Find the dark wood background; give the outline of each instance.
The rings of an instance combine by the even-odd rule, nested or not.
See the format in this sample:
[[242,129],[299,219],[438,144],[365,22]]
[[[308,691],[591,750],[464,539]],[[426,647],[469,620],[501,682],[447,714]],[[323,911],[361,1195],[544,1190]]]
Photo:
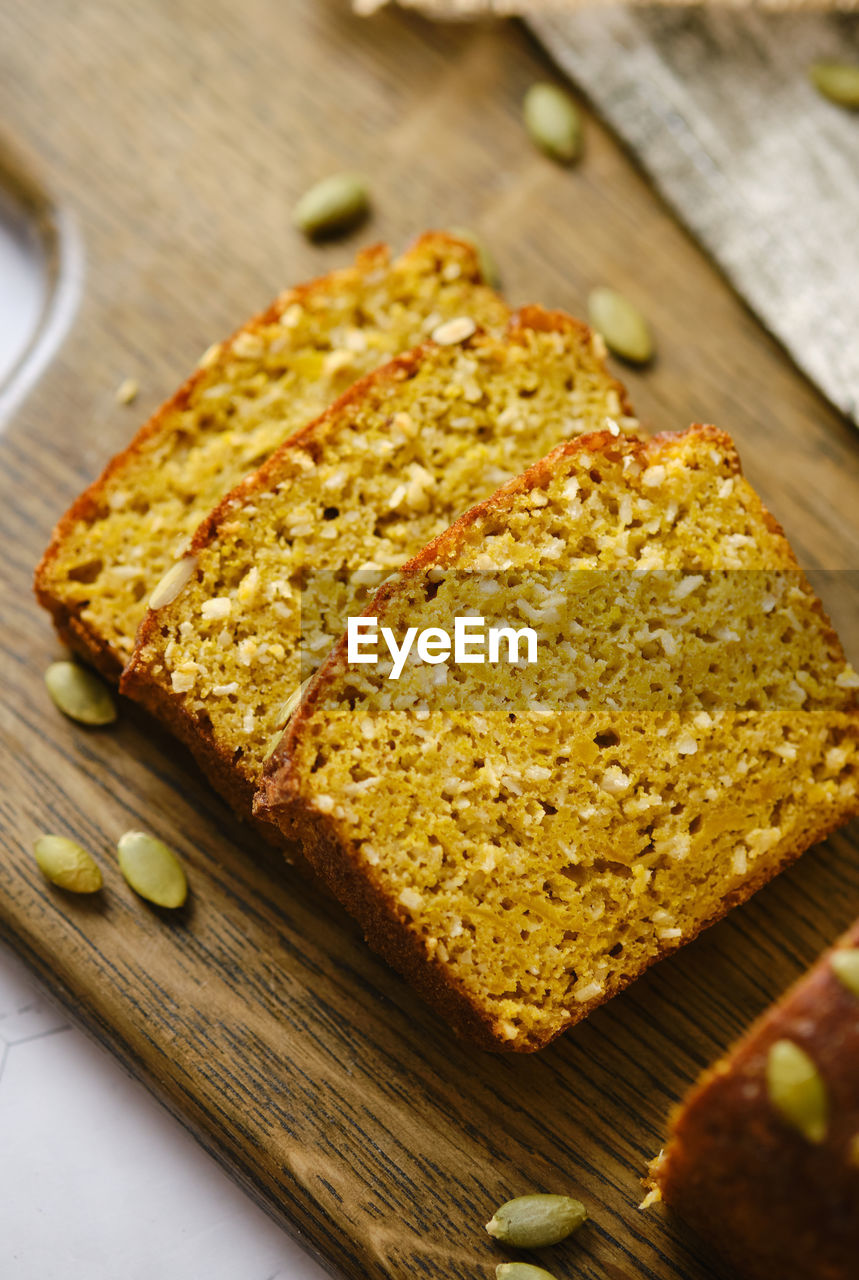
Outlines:
[[[395,12],[361,22],[336,0],[185,0],[133,6],[102,0],[9,0],[0,15],[0,128],[6,169],[27,174],[79,233],[84,249],[81,302],[62,347],[2,433],[2,757],[0,919],[4,933],[79,1020],[120,1057],[283,1224],[347,1277],[488,1277],[503,1254],[482,1229],[498,1201],[533,1188],[578,1193],[592,1210],[592,1223],[542,1260],[559,1275],[604,1280],[717,1280],[720,1265],[660,1211],[638,1212],[645,1162],[661,1147],[668,1110],[692,1079],[859,911],[856,826],[819,847],[750,903],[538,1057],[496,1058],[463,1048],[367,950],[350,921],[236,824],[177,747],[129,706],[115,729],[86,732],[60,718],[43,692],[42,670],[60,651],[30,594],[32,568],[60,511],[190,368],[203,349],[284,286],[349,258],[359,243],[386,237],[399,247],[425,226],[473,225],[491,240],[513,301],[537,300],[582,313],[589,288],[604,281],[628,292],[650,315],[661,353],[653,369],[626,377],[643,419],[658,430],[710,419],[735,434],[748,472],[785,525],[805,565],[821,568],[828,602],[857,633],[843,604],[859,563],[859,439],[801,378],[650,191],[628,154],[589,116],[585,159],[575,171],[560,170],[532,150],[518,121],[525,87],[550,68],[518,25],[447,27]],[[310,247],[290,229],[290,207],[309,182],[345,166],[366,171],[376,197],[373,221],[343,246]],[[150,911],[123,885],[110,850],[130,826],[152,828],[185,857],[194,893],[180,916]],[[97,902],[71,899],[43,883],[29,852],[41,830],[72,833],[102,857],[107,889]],[[141,383],[134,406],[117,405],[114,390],[128,376]]]

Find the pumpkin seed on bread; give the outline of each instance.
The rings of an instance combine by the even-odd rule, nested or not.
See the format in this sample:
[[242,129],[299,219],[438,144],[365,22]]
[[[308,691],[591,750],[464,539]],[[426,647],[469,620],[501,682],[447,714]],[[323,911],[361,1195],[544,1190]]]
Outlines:
[[[673,1113],[666,1149],[651,1163],[648,1202],[659,1199],[750,1280],[794,1280],[814,1276],[850,1280],[855,1275],[859,1246],[859,926],[859,921],[798,980],[694,1086]],[[855,974],[853,983],[843,981],[844,972]]]

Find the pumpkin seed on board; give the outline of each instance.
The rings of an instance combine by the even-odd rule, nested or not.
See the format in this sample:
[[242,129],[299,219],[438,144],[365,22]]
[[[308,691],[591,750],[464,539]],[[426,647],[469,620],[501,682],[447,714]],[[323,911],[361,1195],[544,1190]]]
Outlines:
[[116,707],[109,690],[97,675],[69,659],[50,664],[44,677],[46,687],[55,706],[68,717],[82,724],[90,726],[102,726],[114,722],[117,717]]
[[855,996],[859,997],[859,948],[837,950],[833,953],[830,963],[833,972],[841,984]]
[[579,1201],[563,1195],[533,1194],[512,1199],[499,1208],[485,1228],[488,1233],[502,1243],[524,1248],[539,1248],[560,1242],[583,1224],[587,1218],[585,1206]]
[[786,1121],[810,1142],[817,1144],[825,1140],[828,1124],[828,1103],[825,1085],[812,1059],[800,1046],[787,1039],[781,1039],[771,1044],[765,1069],[769,1099]]
[[526,129],[533,142],[549,157],[563,164],[572,164],[580,157],[583,143],[582,122],[580,112],[568,94],[557,85],[547,82],[537,82],[529,88],[523,100],[523,117]]
[[185,903],[188,891],[187,877],[177,855],[163,842],[150,834],[139,831],[127,831],[119,840],[117,848],[120,869],[129,886],[140,896],[156,905],[167,908],[179,908]]
[[648,324],[639,309],[623,295],[608,287],[597,287],[590,293],[588,303],[589,321],[592,327],[600,333],[609,349],[616,355],[632,363],[641,364],[647,363],[654,355],[654,345]]
[[543,1268],[528,1263],[516,1262],[505,1262],[497,1265],[495,1273],[497,1280],[555,1280],[554,1276]]
[[809,72],[812,83],[819,93],[835,104],[852,109],[859,109],[859,65],[825,62],[819,62],[812,65]]
[[369,212],[369,192],[363,179],[358,175],[347,173],[339,173],[324,179],[310,188],[299,200],[293,212],[293,222],[309,238],[329,236],[348,231],[359,223]]
[[35,859],[44,876],[53,884],[70,892],[86,894],[96,892],[102,888],[103,882],[101,870],[89,852],[70,838],[54,835],[43,835],[35,841],[34,848]]

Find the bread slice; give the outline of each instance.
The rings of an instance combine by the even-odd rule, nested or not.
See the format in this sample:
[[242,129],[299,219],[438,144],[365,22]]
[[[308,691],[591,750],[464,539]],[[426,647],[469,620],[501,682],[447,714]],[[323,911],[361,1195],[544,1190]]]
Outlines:
[[741,474],[732,441],[713,427],[699,427],[642,441],[601,433],[566,443],[462,517],[385,586],[367,610],[401,642],[408,627],[452,632],[455,617],[491,617],[514,631],[527,626],[537,632],[537,659],[479,665],[412,660],[394,681],[390,662],[350,664],[345,639],[321,668],[267,766],[256,808],[300,840],[310,862],[363,927],[371,944],[406,975],[457,1029],[485,1047],[526,1051],[540,1048],[750,894],[796,856],[859,809],[857,681],[782,532]]
[[121,688],[156,714],[189,745],[215,784],[241,814],[249,815],[264,758],[284,725],[298,687],[341,635],[349,612],[358,610],[386,574],[404,563],[466,508],[558,441],[614,419],[613,430],[632,429],[622,389],[604,370],[601,342],[583,325],[561,313],[529,307],[514,318],[504,337],[491,336],[458,319],[436,330],[436,341],[404,356],[364,379],[228,497],[196,534],[183,571],[188,585],[147,617]]
[[489,329],[504,327],[510,314],[506,304],[482,282],[474,248],[444,233],[428,233],[395,262],[384,245],[361,253],[353,265],[285,293],[229,339],[207,351],[195,373],[148,422],[61,519],[36,573],[36,597],[51,613],[60,637],[115,680],[130,657],[151,590],[187,545],[198,524],[224,496],[289,436],[321,413],[326,406],[365,373],[420,342],[442,322],[465,314]]
[[[759,1020],[735,1048],[702,1079],[673,1117],[668,1147],[651,1166],[651,1183],[670,1208],[690,1223],[715,1250],[733,1261],[741,1275],[756,1280],[804,1280],[817,1276],[833,1280],[855,1280],[859,1258],[859,920],[801,981]],[[783,1077],[795,1081],[787,1109],[777,1083]]]

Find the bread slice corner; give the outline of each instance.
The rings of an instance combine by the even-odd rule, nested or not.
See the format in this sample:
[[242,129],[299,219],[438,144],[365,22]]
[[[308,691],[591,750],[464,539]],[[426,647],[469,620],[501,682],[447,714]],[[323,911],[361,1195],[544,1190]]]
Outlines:
[[501,298],[483,282],[475,248],[446,232],[426,232],[398,259],[382,244],[361,251],[351,265],[282,293],[269,307],[205,353],[196,370],[62,515],[34,575],[38,602],[47,609],[61,638],[113,681],[129,659],[151,590],[187,547],[197,526],[225,495],[279,446],[365,373],[419,343],[444,321],[467,315],[490,330],[503,328],[511,313]]

